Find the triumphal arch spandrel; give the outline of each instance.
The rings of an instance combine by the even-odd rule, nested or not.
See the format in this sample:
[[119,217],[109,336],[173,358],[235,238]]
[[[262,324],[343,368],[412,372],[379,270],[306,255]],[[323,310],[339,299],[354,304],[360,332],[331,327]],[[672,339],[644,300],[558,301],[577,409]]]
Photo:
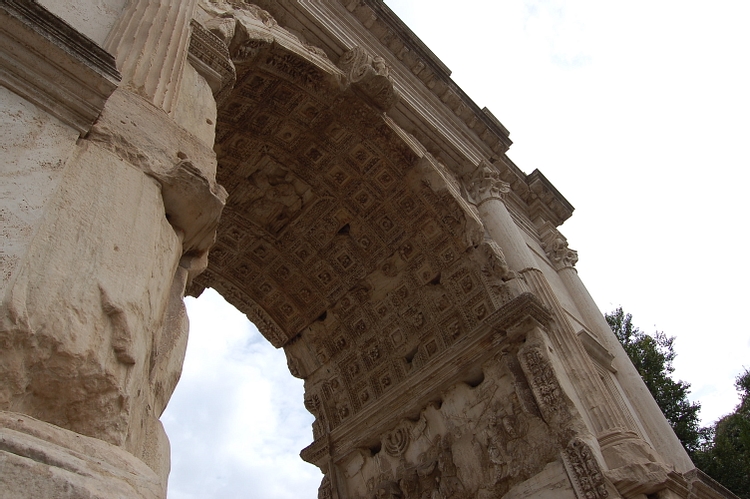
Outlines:
[[304,406],[314,415],[313,440],[300,454],[324,472],[319,498],[715,498],[732,496],[695,469],[575,272],[577,256],[558,229],[574,208],[538,170],[528,175],[508,159],[509,133],[488,109],[481,109],[454,83],[442,62],[379,0],[99,0],[0,0],[1,231],[0,400],[0,498],[165,498],[169,464],[169,445],[159,419],[180,376],[188,329],[182,298],[211,286],[247,315],[274,346],[285,350],[290,374],[305,380]]

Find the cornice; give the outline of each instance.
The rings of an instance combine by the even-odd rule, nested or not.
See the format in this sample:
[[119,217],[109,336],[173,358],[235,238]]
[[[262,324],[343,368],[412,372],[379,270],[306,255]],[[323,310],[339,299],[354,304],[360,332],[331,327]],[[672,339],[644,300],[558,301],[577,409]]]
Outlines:
[[450,78],[450,71],[439,59],[381,0],[331,0],[324,2],[313,0],[254,0],[258,5],[267,10],[288,29],[326,52],[333,62],[338,60],[355,47],[360,47],[373,57],[382,57],[389,68],[395,91],[400,95],[400,100],[386,112],[396,125],[415,138],[433,155],[449,167],[457,178],[469,177],[481,162],[489,160],[497,169],[501,180],[510,184],[511,192],[507,195],[506,204],[533,224],[546,220],[557,226],[572,215],[573,207],[537,169],[528,176],[505,155],[510,143],[507,129],[486,109],[480,109]]
[[[435,357],[424,369],[412,378],[410,386],[449,386],[466,378],[470,374],[458,366],[466,365],[466,359],[471,359],[479,366],[493,356],[500,354],[513,343],[522,342],[527,331],[536,325],[547,326],[551,320],[550,312],[532,292],[522,292],[487,319],[485,323],[472,332],[460,345]],[[343,424],[331,432],[331,439],[324,437],[317,439],[299,453],[303,460],[323,467],[328,456],[338,461],[358,447],[364,446],[360,429],[364,427],[369,429],[371,434],[381,434],[414,412],[414,407],[424,407],[436,398],[434,392],[415,393],[408,390],[390,390],[379,402],[380,406],[389,408],[384,411],[364,411],[352,417]],[[338,443],[333,449],[328,446],[331,441]],[[455,366],[447,370],[443,366]]]
[[570,203],[552,184],[537,168],[525,178],[530,191],[526,201],[529,207],[529,214],[531,219],[536,223],[540,220],[548,221],[556,227],[560,225],[572,215],[574,208]]
[[83,134],[87,133],[103,108],[106,101],[120,82],[120,75],[116,68],[113,56],[65,22],[35,2],[16,0],[0,0],[0,83],[51,114]]
[[325,51],[334,61],[356,46],[362,47],[369,55],[382,57],[390,68],[395,88],[401,96],[399,103],[387,113],[399,126],[422,142],[429,151],[459,174],[465,174],[483,159],[501,156],[511,144],[507,131],[488,110],[479,108],[450,78],[450,70],[381,2],[331,0],[326,2],[311,0],[254,0],[258,5],[267,10],[284,26]]

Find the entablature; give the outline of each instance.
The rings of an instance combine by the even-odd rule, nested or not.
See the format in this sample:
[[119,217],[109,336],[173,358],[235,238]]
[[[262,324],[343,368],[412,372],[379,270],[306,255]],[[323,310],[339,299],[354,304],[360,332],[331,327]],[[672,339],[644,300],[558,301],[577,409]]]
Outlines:
[[448,167],[456,177],[468,177],[482,160],[488,159],[498,168],[502,179],[511,185],[509,208],[520,218],[537,224],[548,221],[558,226],[571,216],[573,207],[537,169],[527,176],[505,154],[511,144],[508,131],[487,108],[480,109],[450,77],[452,71],[380,0],[342,0],[324,3],[307,0],[286,0],[279,2],[257,0],[258,5],[267,10],[288,29],[325,51],[332,60],[338,60],[353,47],[361,47],[374,56],[381,56],[390,68],[390,76],[401,99],[386,113],[402,129],[413,136],[434,156]]
[[117,87],[121,78],[115,66],[114,58],[94,42],[37,3],[13,0],[3,0],[0,5],[0,83],[56,117],[79,132],[84,136],[101,112],[107,99]]
[[332,60],[336,60],[353,47],[360,46],[372,54],[383,57],[392,70],[394,85],[403,98],[389,114],[399,125],[423,143],[433,155],[461,174],[467,162],[476,165],[482,158],[501,156],[511,144],[507,130],[488,110],[479,108],[450,78],[450,72],[382,1],[353,2],[314,2],[307,0],[287,0],[282,2],[258,0],[257,4],[268,11],[288,29],[324,50]]

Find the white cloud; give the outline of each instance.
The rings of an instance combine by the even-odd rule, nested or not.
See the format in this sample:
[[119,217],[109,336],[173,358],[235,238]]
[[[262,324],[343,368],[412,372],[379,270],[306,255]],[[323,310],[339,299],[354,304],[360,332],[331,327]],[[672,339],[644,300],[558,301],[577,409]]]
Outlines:
[[245,316],[228,304],[214,290],[208,290],[198,300],[186,298],[191,324],[190,336],[182,378],[162,419],[172,444],[172,468],[169,497],[173,499],[214,499],[239,497],[316,498],[321,475],[315,467],[303,462],[297,454],[312,441],[311,426],[313,418],[304,408],[302,382],[289,374],[283,352],[272,347],[247,320]]
[[[741,317],[750,300],[750,266],[747,262],[750,165],[746,145],[750,130],[750,69],[747,64],[750,31],[744,25],[750,14],[750,3],[743,0],[632,2],[510,0],[455,3],[444,0],[394,0],[387,3],[454,72],[453,79],[481,106],[486,106],[512,131],[510,157],[527,173],[538,167],[578,210],[561,229],[579,254],[578,272],[605,313],[622,304],[644,331],[660,330],[677,337],[676,377],[692,384],[693,398],[702,402],[704,423],[731,411],[737,401],[733,380],[750,358],[750,326]],[[193,327],[183,379],[164,418],[174,448],[171,499],[254,497],[315,497],[320,474],[296,455],[311,441],[309,415],[302,407],[302,383],[288,375],[284,357],[248,328],[243,316],[228,312],[209,294],[189,304]]]

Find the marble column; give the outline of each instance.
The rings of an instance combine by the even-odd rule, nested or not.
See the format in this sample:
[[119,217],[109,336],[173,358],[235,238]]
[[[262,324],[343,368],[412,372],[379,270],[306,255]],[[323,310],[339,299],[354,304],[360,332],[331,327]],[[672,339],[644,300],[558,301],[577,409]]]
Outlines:
[[146,99],[151,103],[169,113],[173,111],[176,102],[184,67],[186,63],[190,36],[190,23],[197,0],[132,0],[125,9],[105,42],[105,48],[115,56],[118,69],[121,73],[123,86]]
[[594,336],[614,357],[612,364],[615,370],[614,378],[625,394],[629,408],[642,425],[648,439],[660,455],[671,456],[679,471],[686,472],[694,467],[683,447],[675,435],[635,368],[629,360],[621,345],[612,332],[604,317],[580,278],[575,266],[578,260],[577,252],[569,248],[567,240],[549,223],[542,234],[548,257],[555,268],[577,309],[583,322]]
[[482,163],[471,180],[471,193],[486,229],[490,236],[502,247],[509,269],[517,272],[529,268],[537,267],[536,262],[521,233],[512,218],[505,204],[505,196],[510,193],[510,185],[500,179],[496,170],[489,163]]
[[519,273],[532,291],[551,310],[553,321],[547,331],[555,356],[560,360],[568,380],[560,380],[571,390],[580,412],[599,443],[607,469],[613,469],[632,464],[637,465],[658,460],[650,446],[638,436],[635,427],[616,402],[614,396],[600,377],[560,302],[540,268],[521,231],[512,218],[504,202],[504,198],[510,191],[508,184],[502,181],[494,165],[484,162],[477,168],[470,184],[470,193],[478,209],[489,236],[501,246],[511,270]]

